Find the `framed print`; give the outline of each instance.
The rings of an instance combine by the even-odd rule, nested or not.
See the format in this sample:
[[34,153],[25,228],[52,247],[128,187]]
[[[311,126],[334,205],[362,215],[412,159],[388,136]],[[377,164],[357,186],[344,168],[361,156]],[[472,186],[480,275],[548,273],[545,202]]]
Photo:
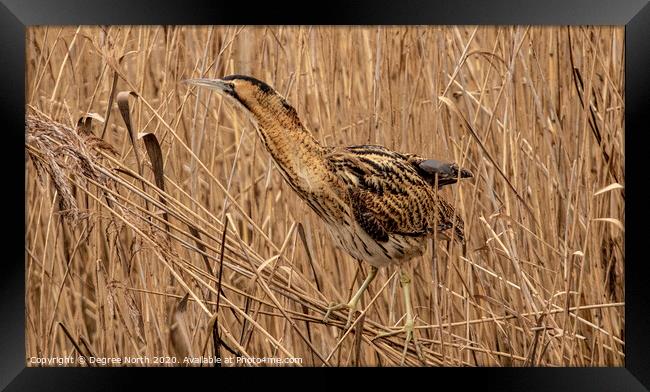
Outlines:
[[[1,16],[6,55],[2,58],[6,128],[6,246],[22,256],[7,257],[2,299],[2,387],[17,390],[85,384],[84,389],[110,388],[147,375],[148,368],[187,368],[193,378],[197,368],[269,368],[270,377],[287,368],[408,368],[417,371],[469,372],[481,367],[481,378],[455,374],[477,384],[516,390],[643,390],[649,386],[642,235],[647,210],[642,182],[647,84],[649,7],[643,2],[585,2],[468,4],[359,4],[293,17],[267,4],[245,16],[235,4],[161,4],[153,10],[142,4],[5,3]],[[12,230],[14,219],[25,231]]]

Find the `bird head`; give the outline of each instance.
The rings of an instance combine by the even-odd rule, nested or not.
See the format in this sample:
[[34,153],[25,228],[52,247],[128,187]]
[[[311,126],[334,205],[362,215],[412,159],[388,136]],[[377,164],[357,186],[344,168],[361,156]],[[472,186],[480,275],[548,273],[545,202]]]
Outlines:
[[264,82],[249,76],[241,75],[231,75],[218,79],[208,79],[206,78],[185,80],[186,83],[209,88],[215,90],[224,96],[241,105],[250,111],[254,111],[255,108],[261,105],[268,106],[274,98],[279,96],[274,89]]

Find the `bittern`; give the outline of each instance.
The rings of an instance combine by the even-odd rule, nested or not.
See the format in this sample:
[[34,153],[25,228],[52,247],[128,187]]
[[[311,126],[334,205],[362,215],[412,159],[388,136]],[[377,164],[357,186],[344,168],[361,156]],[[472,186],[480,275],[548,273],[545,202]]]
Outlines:
[[[435,235],[464,243],[463,221],[455,212],[453,206],[438,195],[438,188],[472,176],[471,172],[453,163],[423,158],[415,154],[395,152],[379,145],[356,145],[344,147],[328,147],[319,143],[302,123],[295,109],[275,90],[266,83],[249,76],[232,75],[217,79],[192,79],[185,82],[215,90],[243,108],[256,125],[257,134],[288,184],[324,222],[335,243],[356,259],[370,264],[370,272],[348,303],[330,305],[325,320],[333,311],[349,308],[346,330],[356,312],[356,306],[363,293],[375,277],[379,268],[403,263],[424,253],[430,238]],[[400,281],[404,289],[406,320],[403,329],[406,334],[406,345],[412,336],[414,323],[410,298],[410,278],[401,267]]]

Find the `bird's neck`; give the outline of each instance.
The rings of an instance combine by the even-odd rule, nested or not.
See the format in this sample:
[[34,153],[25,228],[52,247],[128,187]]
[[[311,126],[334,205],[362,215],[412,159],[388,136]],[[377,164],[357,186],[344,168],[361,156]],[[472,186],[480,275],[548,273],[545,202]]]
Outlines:
[[274,160],[283,176],[292,187],[296,191],[303,197],[320,192],[326,185],[326,176],[325,163],[323,158],[325,149],[312,135],[310,131],[304,127],[298,117],[296,112],[284,99],[279,97],[275,105],[257,105],[247,107],[257,122],[258,128],[258,134],[263,144]]

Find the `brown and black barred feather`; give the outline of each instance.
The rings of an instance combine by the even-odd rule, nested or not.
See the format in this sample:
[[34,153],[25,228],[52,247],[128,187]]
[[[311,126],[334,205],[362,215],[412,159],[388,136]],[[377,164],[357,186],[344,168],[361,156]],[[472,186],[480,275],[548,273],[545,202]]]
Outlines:
[[[359,145],[333,149],[325,158],[330,162],[333,172],[342,179],[348,189],[352,209],[356,220],[376,241],[387,241],[388,235],[395,234],[416,237],[433,235],[434,229],[445,235],[454,227],[454,239],[464,243],[463,221],[455,212],[451,205],[438,195],[434,186],[436,174],[421,168],[423,162],[430,161],[411,154],[403,154],[375,145]],[[459,174],[456,168],[456,177],[439,175],[438,187],[456,182]],[[460,175],[467,178],[469,172],[465,170]]]

